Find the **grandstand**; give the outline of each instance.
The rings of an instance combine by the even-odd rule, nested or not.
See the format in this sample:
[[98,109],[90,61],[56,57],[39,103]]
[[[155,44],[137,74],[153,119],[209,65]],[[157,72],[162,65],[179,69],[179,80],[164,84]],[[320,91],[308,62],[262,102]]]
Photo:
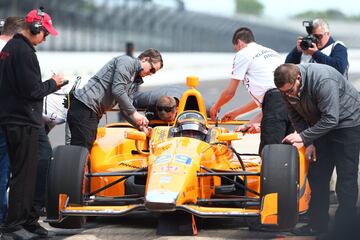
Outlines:
[[[257,42],[281,52],[287,52],[294,47],[295,40],[299,33],[305,34],[300,21],[290,28],[288,23],[277,23],[263,19],[245,15],[233,17],[224,17],[188,11],[181,5],[171,7],[157,4],[150,0],[103,0],[102,4],[90,6],[84,5],[85,0],[72,1],[68,0],[54,1],[37,1],[39,5],[44,2],[46,11],[50,13],[60,34],[57,38],[47,38],[48,43],[39,46],[39,50],[60,51],[105,51],[120,52],[124,51],[125,42],[133,41],[138,52],[150,47],[169,52],[233,52],[231,40],[233,32],[238,28],[246,26],[254,31]],[[31,1],[20,1],[14,0],[11,5],[0,0],[0,16],[6,17],[11,11],[15,1],[17,9],[16,15],[25,15],[28,10],[37,6],[29,5]],[[174,2],[181,2],[180,0]]]
[[[251,22],[245,18],[229,18],[187,11],[183,8],[159,6],[151,1],[137,0],[130,1],[120,1],[116,4],[102,5],[95,8],[86,8],[78,9],[75,3],[61,8],[55,5],[53,0],[44,8],[51,14],[54,23],[60,34],[55,38],[47,38],[48,43],[40,46],[40,50],[65,51],[123,51],[125,42],[130,41],[134,42],[137,50],[141,50],[151,47],[164,51],[178,52],[182,51],[189,52],[233,52],[231,41],[233,32],[238,28],[244,26],[250,27],[254,32],[258,42],[280,51],[286,51],[292,47],[294,39],[291,31],[278,29]],[[25,15],[27,10],[34,6],[20,6],[23,1],[18,1],[18,15]],[[10,12],[5,6],[0,9],[0,16],[5,16]]]

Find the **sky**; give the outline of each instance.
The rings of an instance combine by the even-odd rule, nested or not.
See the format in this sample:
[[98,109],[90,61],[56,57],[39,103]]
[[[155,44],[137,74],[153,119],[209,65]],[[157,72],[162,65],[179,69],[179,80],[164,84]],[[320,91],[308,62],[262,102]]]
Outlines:
[[[360,3],[356,0],[295,0],[257,0],[264,5],[264,15],[271,18],[282,19],[286,18],[295,14],[310,10],[318,10],[323,11],[329,9],[337,9],[341,11],[347,15],[360,15]],[[216,14],[227,15],[232,15],[235,10],[235,0],[183,0],[187,9],[189,10],[198,11]]]

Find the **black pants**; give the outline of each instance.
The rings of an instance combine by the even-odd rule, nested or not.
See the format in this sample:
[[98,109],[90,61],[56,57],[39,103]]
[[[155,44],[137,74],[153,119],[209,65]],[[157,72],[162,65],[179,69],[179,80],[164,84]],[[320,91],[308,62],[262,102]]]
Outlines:
[[329,216],[328,212],[329,208],[329,183],[335,165],[336,167],[337,175],[336,192],[339,204],[335,217],[335,228],[340,232],[349,233],[349,230],[354,229],[351,224],[355,223],[356,215],[356,205],[358,194],[358,171],[360,144],[360,126],[357,127],[337,129],[331,131],[314,142],[316,149],[317,161],[309,165],[308,179],[312,191],[311,196],[309,212],[310,216],[310,224],[315,230],[326,231],[328,227]]
[[68,122],[71,134],[71,145],[76,145],[85,147],[90,151],[95,140],[96,139],[97,129],[99,121],[97,114],[80,101],[75,98],[76,97],[70,96],[70,107],[67,116],[67,122]]
[[44,127],[38,129],[38,144],[39,142],[38,151],[38,162],[37,173],[36,184],[33,209],[31,212],[29,221],[33,222],[37,222],[42,209],[45,205],[46,187],[48,171],[52,154],[52,150],[50,142]]
[[295,131],[294,130],[288,116],[288,110],[279,90],[275,88],[267,91],[264,96],[262,107],[262,111],[263,115],[261,123],[261,133],[260,137],[261,139],[259,149],[259,154],[261,155],[263,147],[268,144],[277,144],[281,143],[285,136]]
[[3,125],[3,130],[5,134],[8,148],[8,152],[10,160],[10,169],[11,175],[9,183],[9,200],[7,216],[4,223],[4,227],[5,231],[16,231],[23,225],[27,225],[32,210],[34,197],[38,157],[38,129],[30,126],[12,125]]

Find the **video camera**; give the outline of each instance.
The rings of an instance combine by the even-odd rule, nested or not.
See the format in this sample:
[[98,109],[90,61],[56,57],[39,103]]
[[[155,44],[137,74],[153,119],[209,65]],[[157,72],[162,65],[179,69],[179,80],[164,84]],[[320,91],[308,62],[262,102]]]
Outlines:
[[305,27],[308,34],[307,36],[302,38],[300,45],[300,47],[302,50],[306,50],[312,47],[313,42],[314,43],[316,44],[318,41],[318,40],[313,34],[312,36],[313,25],[312,21],[303,21],[303,26]]

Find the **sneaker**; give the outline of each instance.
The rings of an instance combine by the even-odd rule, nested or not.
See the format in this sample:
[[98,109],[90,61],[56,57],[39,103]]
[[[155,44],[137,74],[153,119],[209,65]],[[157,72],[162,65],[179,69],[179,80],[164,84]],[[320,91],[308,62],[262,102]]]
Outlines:
[[316,236],[324,233],[324,231],[319,231],[315,230],[309,225],[305,225],[298,228],[293,229],[292,232],[294,235],[299,236]]

